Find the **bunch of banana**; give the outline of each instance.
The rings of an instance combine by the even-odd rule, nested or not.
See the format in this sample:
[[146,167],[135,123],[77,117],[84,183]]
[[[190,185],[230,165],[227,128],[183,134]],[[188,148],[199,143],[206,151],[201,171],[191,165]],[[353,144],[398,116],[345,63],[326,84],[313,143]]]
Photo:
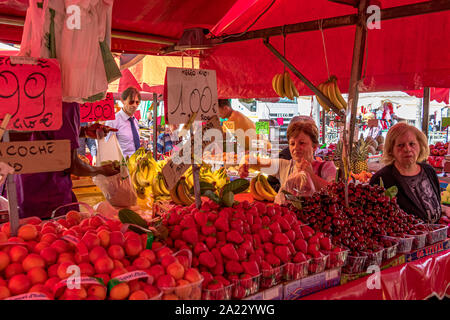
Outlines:
[[292,80],[288,71],[283,72],[285,73],[277,74],[275,75],[272,80],[272,86],[275,92],[281,97],[286,97],[291,100],[293,101],[294,97],[299,97],[299,93]]
[[130,173],[132,173],[137,170],[137,165],[139,160],[146,155],[145,148],[141,147],[132,155],[127,159],[127,165]]
[[152,186],[152,193],[155,200],[159,200],[164,199],[169,200],[170,198],[170,192],[167,187],[163,176],[161,172],[158,172],[155,179],[154,180]]
[[[318,85],[317,87],[338,109],[343,110],[347,110],[347,103],[344,98],[343,98],[337,83],[337,77],[332,74],[328,80]],[[330,109],[329,107],[320,97],[316,96],[317,100],[324,110],[329,111]]]
[[254,198],[255,200],[264,201],[264,200],[268,201],[273,202],[277,193],[275,191],[270,185],[268,182],[266,177],[260,174],[259,174],[251,180],[250,185],[250,192]]
[[182,177],[177,183],[170,191],[170,195],[172,200],[177,204],[185,206],[188,206],[195,202],[195,199],[191,193],[189,192],[189,188],[184,178]]
[[221,168],[213,172],[212,174],[215,180],[216,184],[215,183],[216,188],[220,190],[221,189],[225,186],[225,184],[229,182],[229,178],[224,167],[221,167]]
[[190,166],[183,175],[183,177],[185,177],[186,183],[190,189],[191,188],[192,188],[194,184],[193,175],[192,166]]
[[134,186],[139,197],[145,199],[150,193],[152,184],[155,179],[155,175],[156,173],[153,162],[146,157],[143,157],[138,160],[135,170],[131,174],[131,178]]

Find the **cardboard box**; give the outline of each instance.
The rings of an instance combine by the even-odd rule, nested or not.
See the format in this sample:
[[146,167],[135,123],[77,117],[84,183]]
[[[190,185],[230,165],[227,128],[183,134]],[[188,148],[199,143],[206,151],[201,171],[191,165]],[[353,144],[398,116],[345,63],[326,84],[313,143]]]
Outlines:
[[445,241],[439,242],[425,247],[410,253],[405,254],[406,263],[407,262],[409,262],[417,260],[421,258],[435,254],[446,250],[450,249],[450,239],[446,239]]
[[312,275],[301,279],[290,282],[284,284],[284,300],[296,300],[302,297],[325,289],[336,286],[340,284],[341,272],[341,268],[334,268],[321,273]]
[[283,300],[283,296],[284,290],[283,284],[281,284],[276,286],[257,293],[257,294],[248,297],[243,300]]

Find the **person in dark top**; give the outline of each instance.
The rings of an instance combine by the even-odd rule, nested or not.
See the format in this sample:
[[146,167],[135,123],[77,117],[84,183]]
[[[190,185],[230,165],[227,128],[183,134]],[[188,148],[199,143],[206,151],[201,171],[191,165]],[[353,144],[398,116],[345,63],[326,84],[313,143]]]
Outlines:
[[438,222],[442,214],[440,190],[440,186],[438,178],[434,169],[423,161],[427,159],[429,154],[429,148],[425,134],[416,128],[405,123],[398,123],[389,130],[385,141],[383,153],[383,162],[387,165],[374,174],[370,181],[370,185],[380,184],[380,177],[386,189],[394,185],[398,187],[397,202],[404,211],[417,217],[428,223],[434,223]]

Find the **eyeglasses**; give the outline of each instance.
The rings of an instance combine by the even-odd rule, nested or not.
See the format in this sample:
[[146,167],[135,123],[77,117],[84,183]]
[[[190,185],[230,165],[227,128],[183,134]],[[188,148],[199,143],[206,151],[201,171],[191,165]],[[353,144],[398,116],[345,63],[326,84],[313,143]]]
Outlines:
[[139,105],[140,103],[140,101],[138,100],[133,100],[135,101],[131,101],[130,100],[129,105],[134,105],[135,104]]

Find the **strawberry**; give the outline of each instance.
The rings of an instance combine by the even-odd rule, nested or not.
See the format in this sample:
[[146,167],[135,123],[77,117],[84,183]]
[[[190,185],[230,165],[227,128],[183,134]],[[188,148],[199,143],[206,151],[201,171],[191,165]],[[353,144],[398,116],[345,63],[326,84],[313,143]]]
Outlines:
[[231,283],[231,282],[222,276],[221,275],[218,275],[214,276],[214,279],[220,282],[225,286],[229,286]]
[[303,252],[297,252],[293,259],[293,262],[298,263],[302,262],[307,261],[307,258]]
[[251,227],[248,223],[244,223],[243,228],[243,233],[245,233],[246,234],[251,233]]
[[306,226],[302,226],[301,229],[302,233],[304,237],[304,239],[308,240],[313,236],[315,232],[314,231],[311,227],[304,225]]
[[219,217],[215,222],[214,224],[218,231],[219,230],[225,232],[229,232],[230,228],[229,227],[228,219],[225,217]]
[[226,241],[226,233],[222,231],[218,232],[217,231],[216,237],[218,241]]
[[315,236],[316,236],[320,239],[324,238],[325,237],[324,233],[320,232],[316,232]]
[[240,233],[235,230],[231,230],[231,231],[227,233],[226,238],[228,242],[233,242],[231,243],[239,244],[243,242],[244,240]]
[[273,236],[273,242],[276,244],[283,245],[287,245],[290,241],[286,234],[280,233],[275,233]]
[[210,212],[208,215],[208,221],[214,222],[218,217],[217,213],[213,212]]
[[187,215],[185,216],[184,216],[180,223],[180,225],[183,229],[187,229],[196,228],[196,224],[194,218],[193,219],[192,215]]
[[274,247],[273,243],[269,242],[267,242],[263,244],[264,250],[267,253],[273,253]]
[[319,249],[319,245],[314,243],[315,244],[309,244],[307,249],[307,253],[313,255],[313,253],[318,251]]
[[241,247],[236,250],[238,254],[239,257],[239,261],[242,261],[247,260],[247,251]]
[[209,272],[201,272],[201,274],[204,278],[204,280],[202,284],[202,287],[205,288],[208,286],[209,282],[213,280],[213,275]]
[[247,253],[251,254],[254,253],[254,249],[251,241],[247,240],[243,242],[240,247],[244,249]]
[[216,233],[216,228],[214,226],[210,225],[211,226],[205,225],[207,226],[202,226],[201,229],[201,233],[206,236],[215,235]]
[[245,262],[245,261],[241,263],[244,270],[244,272],[245,272],[252,276],[256,276],[260,274],[259,268],[257,263],[255,262],[257,261],[251,261]]
[[291,256],[291,252],[287,246],[276,246],[274,250],[275,255],[284,263],[286,263],[290,261]]
[[212,253],[214,257],[216,262],[219,263],[223,263],[223,260],[222,255],[219,249],[215,248],[213,248],[212,250],[211,248],[211,253]]
[[302,253],[306,254],[308,250],[308,243],[303,239],[297,239],[294,245],[296,250],[299,251],[304,252]]
[[194,254],[197,256],[201,253],[205,251],[208,251],[208,247],[203,243],[202,242],[198,242],[194,247]]
[[249,261],[255,261],[258,265],[261,264],[263,258],[255,253],[254,254],[250,254],[249,259]]
[[253,277],[251,275],[247,274],[242,274],[240,277],[240,284],[242,288],[246,289],[246,290],[251,288],[253,283]]
[[296,225],[292,227],[292,229],[295,233],[296,237],[296,239],[304,239],[304,236],[301,230],[301,226],[300,225]]
[[217,239],[214,237],[207,237],[206,240],[206,244],[207,246],[210,250],[215,247]]
[[271,266],[276,267],[280,266],[281,262],[279,258],[276,256],[270,253],[269,253],[265,255],[265,261],[271,265]]
[[243,211],[239,210],[233,215],[233,219],[241,220],[241,221],[246,219],[246,217]]
[[268,216],[264,216],[262,219],[262,225],[265,226],[269,226],[271,221],[270,222],[270,218]]
[[251,225],[253,225],[254,220],[254,216],[251,213],[247,212],[246,214],[246,218],[247,222]]
[[214,267],[215,267],[216,263],[215,259],[212,253],[208,251],[203,251],[205,252],[201,252],[199,256],[199,264],[203,265],[210,269]]
[[289,249],[292,254],[296,253],[297,250],[295,248],[292,242],[289,241],[287,245]]
[[331,239],[327,237],[324,237],[319,240],[321,249],[328,251],[331,251],[332,248]]
[[254,248],[256,249],[260,248],[262,244],[260,235],[258,234],[254,234],[253,237],[252,241],[253,245]]
[[197,257],[193,257],[192,260],[192,267],[196,268],[197,266],[198,268],[199,262],[199,261]]
[[248,241],[252,242],[253,240],[253,236],[250,234],[245,234],[243,235],[244,241]]
[[277,221],[279,224],[282,230],[285,232],[289,230],[291,230],[291,226],[283,217],[279,216],[277,220]]
[[266,209],[266,214],[268,217],[272,217],[275,216],[275,210],[273,206],[268,206]]
[[266,242],[270,242],[272,238],[272,232],[268,229],[267,229],[264,228],[259,230],[259,234],[262,242],[264,243]]
[[176,225],[172,230],[170,233],[170,238],[174,240],[181,239],[182,229],[180,225]]
[[194,213],[194,219],[198,226],[199,225],[201,227],[206,226],[206,225],[208,221],[208,215],[206,213],[199,211],[198,211]]
[[259,216],[254,216],[254,224],[259,225],[263,226],[262,225],[262,218]]
[[291,226],[292,226],[298,223],[296,218],[293,214],[287,213],[282,216],[284,220],[286,220],[287,223]]
[[251,232],[254,234],[258,233],[259,231],[262,227],[262,225],[260,224],[258,224],[254,223],[256,224],[251,224]]
[[264,259],[261,263],[261,269],[264,273],[264,271],[268,271],[272,269],[271,265],[266,261]]
[[[213,279],[210,283],[207,288],[207,290],[219,290],[224,288],[223,283],[222,283],[219,281],[215,279]],[[217,295],[215,298],[217,299]]]
[[198,239],[199,242],[203,242],[203,244],[206,240],[206,236],[202,234],[199,234]]
[[313,235],[310,239],[309,237],[308,244],[319,244],[319,240],[320,240],[318,236],[317,235]]
[[294,243],[296,238],[296,236],[295,232],[291,229],[292,230],[287,230],[289,231],[285,232],[286,235],[292,243]]
[[243,272],[244,270],[242,266],[239,262],[231,260],[227,262],[225,266],[225,269],[227,273],[235,273],[239,274]]
[[269,225],[269,227],[270,231],[274,234],[277,233],[281,233],[281,228],[279,223],[277,222],[273,222],[273,223]]
[[170,213],[168,218],[167,221],[169,225],[178,225],[179,221],[180,223],[181,218],[180,214],[179,214],[175,211],[174,211]]
[[238,253],[233,245],[229,243],[230,244],[227,244],[220,249],[220,251],[224,257],[225,257],[231,260],[238,261],[239,259]]
[[194,245],[198,242],[198,233],[196,229],[194,228],[189,228],[191,229],[187,229],[182,232],[182,238],[185,242],[190,243]]
[[221,275],[224,273],[224,267],[223,262],[217,263],[219,262],[217,262],[215,267],[212,269],[212,273],[216,276]]
[[244,224],[243,220],[233,218],[230,223],[230,228],[233,230],[235,230],[242,234],[243,232],[243,224]]

